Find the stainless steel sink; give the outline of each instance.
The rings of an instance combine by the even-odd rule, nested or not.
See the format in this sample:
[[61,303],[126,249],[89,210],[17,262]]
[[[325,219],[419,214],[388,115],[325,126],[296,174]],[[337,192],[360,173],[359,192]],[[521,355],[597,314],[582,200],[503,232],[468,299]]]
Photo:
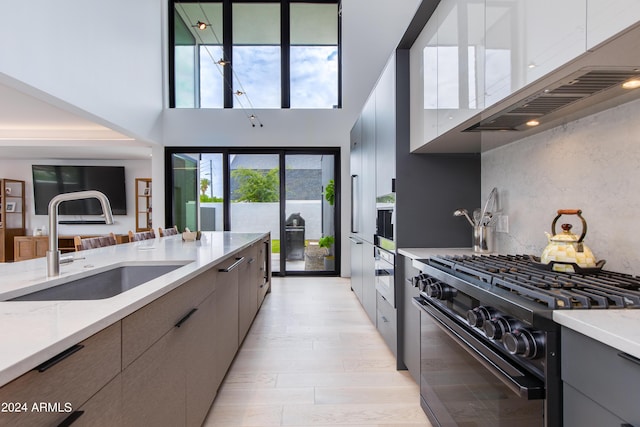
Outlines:
[[177,265],[144,265],[122,266],[79,279],[11,299],[8,301],[48,301],[71,300],[95,300],[109,298],[122,293],[163,275],[183,266],[183,264]]

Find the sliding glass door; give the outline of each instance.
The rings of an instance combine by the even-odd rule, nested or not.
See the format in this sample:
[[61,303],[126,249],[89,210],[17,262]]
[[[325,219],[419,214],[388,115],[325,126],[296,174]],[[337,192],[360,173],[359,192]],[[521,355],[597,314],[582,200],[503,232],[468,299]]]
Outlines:
[[340,253],[338,212],[339,196],[339,182],[335,172],[339,163],[338,149],[312,150],[277,150],[223,149],[197,152],[192,149],[189,155],[179,149],[167,148],[167,158],[171,173],[166,180],[171,200],[167,200],[167,224],[175,223],[181,230],[185,227],[206,231],[270,232],[272,240],[272,272],[282,274],[339,274],[339,257]]

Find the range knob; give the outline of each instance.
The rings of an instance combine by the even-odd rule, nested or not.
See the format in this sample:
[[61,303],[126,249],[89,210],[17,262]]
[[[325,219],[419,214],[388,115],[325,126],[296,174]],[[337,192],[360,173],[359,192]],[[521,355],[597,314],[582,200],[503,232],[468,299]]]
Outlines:
[[425,292],[430,298],[441,300],[446,300],[456,296],[458,290],[439,281],[434,281],[426,285]]
[[485,322],[494,317],[496,312],[493,308],[483,306],[479,306],[467,311],[467,320],[469,325],[475,327],[481,328]]
[[412,278],[411,281],[412,286],[417,287],[419,287],[421,291],[423,291],[426,285],[426,283],[429,279],[429,275],[422,273],[421,273]]
[[512,326],[516,323],[511,319],[504,317],[498,316],[490,319],[484,322],[483,326],[485,334],[488,338],[496,340],[500,340],[504,335],[512,330]]
[[517,328],[505,334],[503,338],[503,343],[508,352],[514,355],[523,356],[530,359],[534,359],[542,356],[544,348],[544,334],[538,331],[534,331],[523,328]]

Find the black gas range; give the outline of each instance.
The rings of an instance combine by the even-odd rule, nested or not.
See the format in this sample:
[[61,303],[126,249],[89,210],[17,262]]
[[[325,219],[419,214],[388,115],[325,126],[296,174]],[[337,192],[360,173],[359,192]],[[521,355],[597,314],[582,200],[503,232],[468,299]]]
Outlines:
[[640,278],[604,270],[589,274],[562,273],[544,269],[535,258],[525,255],[475,255],[471,256],[438,256],[413,262],[422,272],[412,280],[421,290],[414,302],[421,310],[421,405],[435,426],[467,425],[482,426],[508,425],[531,426],[562,426],[562,386],[560,374],[560,327],[552,320],[553,309],[619,309],[640,308]]

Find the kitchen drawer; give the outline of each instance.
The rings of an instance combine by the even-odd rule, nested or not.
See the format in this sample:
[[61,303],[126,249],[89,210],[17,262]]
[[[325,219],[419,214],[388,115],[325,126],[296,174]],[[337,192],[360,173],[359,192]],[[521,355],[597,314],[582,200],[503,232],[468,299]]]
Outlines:
[[89,427],[102,426],[117,427],[122,426],[122,379],[120,374],[112,380],[78,410],[71,414],[67,419],[70,422],[75,419],[72,423],[73,427]]
[[[6,385],[0,388],[0,403],[26,403],[28,411],[23,413],[7,412],[0,414],[0,426],[40,426],[57,425],[70,415],[68,411],[78,409],[121,371],[121,324],[118,322],[71,348],[75,350],[54,364],[55,358],[50,359],[51,365],[43,364]],[[41,412],[32,410],[34,404],[55,405]]]
[[562,380],[617,416],[625,420],[632,425],[640,425],[640,405],[638,405],[638,396],[640,396],[640,361],[634,359],[622,352],[567,328],[562,328]]
[[616,416],[569,385],[565,384],[564,387],[563,412],[564,422],[563,427],[604,426],[621,426],[628,425],[623,420]]
[[397,356],[397,330],[396,309],[392,307],[390,303],[377,291],[377,329],[393,353],[393,354]]
[[175,326],[177,322],[203,301],[210,294],[215,290],[215,273],[214,268],[199,275],[163,296],[138,310],[122,320],[122,367],[125,368],[129,365],[155,342]]

